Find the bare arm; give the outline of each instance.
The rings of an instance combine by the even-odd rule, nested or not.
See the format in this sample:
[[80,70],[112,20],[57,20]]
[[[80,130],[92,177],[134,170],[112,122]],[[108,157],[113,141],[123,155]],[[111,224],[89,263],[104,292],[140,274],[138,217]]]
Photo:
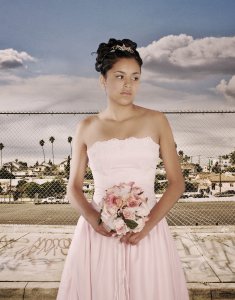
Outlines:
[[73,153],[71,162],[70,167],[70,172],[69,181],[67,187],[67,196],[72,207],[74,207],[86,220],[92,226],[94,230],[102,235],[107,236],[111,236],[113,232],[109,232],[104,228],[103,224],[98,224],[98,218],[100,217],[100,213],[94,208],[92,204],[88,202],[83,192],[83,183],[88,161],[86,145],[84,142],[85,131],[86,125],[89,120],[84,119],[78,123],[73,141]]
[[165,168],[168,181],[168,185],[166,190],[159,201],[155,205],[152,209],[149,215],[150,219],[147,223],[152,228],[165,216],[178,200],[184,191],[185,189],[185,185],[178,157],[175,146],[173,135],[168,121],[165,115],[162,112],[159,118],[160,118],[158,122],[160,133],[160,140],[161,154],[162,158]]
[[93,209],[91,205],[87,200],[83,192],[83,183],[88,161],[86,150],[86,146],[83,139],[86,124],[86,120],[82,120],[77,124],[73,141],[73,152],[72,159],[70,165],[70,173],[69,180],[67,188],[67,196],[72,207],[74,207],[86,220],[88,216]]

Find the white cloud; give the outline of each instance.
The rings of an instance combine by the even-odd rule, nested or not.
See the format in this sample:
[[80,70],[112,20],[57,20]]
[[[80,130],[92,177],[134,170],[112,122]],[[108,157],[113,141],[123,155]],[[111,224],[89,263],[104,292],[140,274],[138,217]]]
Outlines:
[[169,80],[170,79],[180,80],[199,79],[216,74],[234,74],[235,66],[235,37],[207,37],[199,39],[193,39],[193,37],[185,34],[177,35],[169,35],[151,43],[147,46],[138,49],[143,60],[145,69],[155,74],[157,78]]
[[23,67],[23,65],[26,69],[27,67],[25,64],[26,60],[27,61],[33,62],[37,60],[31,56],[27,53],[23,51],[21,52],[19,52],[11,48],[3,50],[0,50],[0,69],[8,70],[9,69],[14,69],[19,67]]
[[7,84],[3,85],[0,90],[0,96],[1,110],[4,111],[84,111],[97,109],[102,105],[104,101],[102,98],[103,93],[98,84],[98,80],[93,78],[88,78],[75,76],[61,75],[43,75],[31,78],[17,78],[11,77],[11,81]]
[[231,77],[231,79],[227,82],[226,80],[222,79],[220,83],[216,86],[217,91],[221,92],[225,97],[227,99],[235,104],[235,75]]
[[[235,102],[230,100],[234,98],[234,78],[227,82],[221,79],[228,78],[229,74],[235,70],[235,37],[206,37],[199,40],[185,34],[181,34],[177,36],[170,35],[153,42],[147,46],[138,49],[144,61],[140,90],[135,100],[136,104],[159,110],[190,110],[194,109],[201,110],[230,109]],[[107,101],[104,93],[99,85],[98,78],[87,77],[58,74],[39,75],[28,70],[23,77],[14,69],[6,69],[0,73],[0,103],[1,111],[46,111],[62,112],[83,111],[97,111],[105,107]],[[37,60],[25,52],[18,52],[12,49],[0,51],[0,61],[19,61],[22,65],[27,61]]]
[[[11,76],[8,82],[0,87],[0,103],[1,111],[10,112],[31,111],[54,112],[58,111],[62,112],[95,111],[101,110],[107,103],[106,97],[103,91],[99,85],[98,78],[88,78],[76,76],[60,75],[43,75],[30,78],[23,78]],[[167,86],[162,87],[156,84],[151,83],[147,81],[142,81],[139,92],[134,102],[140,105],[154,109],[163,110],[218,109],[225,108],[229,108],[227,103],[219,95],[214,92],[206,93],[202,91],[199,93],[193,93],[176,86],[172,88]]]

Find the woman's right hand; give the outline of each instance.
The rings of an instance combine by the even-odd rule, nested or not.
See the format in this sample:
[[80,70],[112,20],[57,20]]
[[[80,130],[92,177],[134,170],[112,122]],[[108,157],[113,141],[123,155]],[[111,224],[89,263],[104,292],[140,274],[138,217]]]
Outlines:
[[114,233],[114,231],[110,231],[110,233],[104,226],[102,221],[101,224],[98,224],[98,220],[100,216],[100,212],[94,209],[92,209],[92,210],[89,214],[87,218],[87,220],[89,223],[93,228],[96,232],[102,235],[109,237],[113,235]]

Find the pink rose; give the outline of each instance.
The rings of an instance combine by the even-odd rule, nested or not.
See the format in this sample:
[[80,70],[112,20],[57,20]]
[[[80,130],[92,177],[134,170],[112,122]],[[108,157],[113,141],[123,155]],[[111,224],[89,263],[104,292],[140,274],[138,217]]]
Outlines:
[[125,219],[135,220],[135,212],[131,209],[127,207],[123,209],[123,215]]
[[109,194],[106,199],[106,201],[107,205],[113,207],[111,206],[116,206],[117,204],[117,196],[113,195],[114,194]]
[[116,230],[117,234],[125,234],[126,232],[127,227],[124,221],[122,220],[124,219],[119,218],[117,219],[115,219],[114,222],[114,227],[115,227],[114,229]]
[[136,207],[140,205],[138,204],[142,203],[137,199],[135,197],[131,196],[128,201],[127,205],[130,207]]
[[116,197],[115,202],[115,203],[118,208],[122,207],[123,203],[122,199],[120,198],[122,197]]

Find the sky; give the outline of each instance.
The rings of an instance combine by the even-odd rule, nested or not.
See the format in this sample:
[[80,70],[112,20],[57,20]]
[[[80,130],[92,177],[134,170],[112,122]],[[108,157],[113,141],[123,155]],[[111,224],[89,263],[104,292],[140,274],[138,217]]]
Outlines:
[[[136,104],[161,111],[202,110],[235,110],[235,0],[194,0],[151,0],[147,1],[133,0],[106,1],[54,0],[14,0],[16,1],[0,0],[0,112],[100,112],[107,104],[104,92],[98,82],[99,73],[95,69],[95,55],[91,55],[101,42],[108,42],[109,38],[123,39],[128,38],[136,42],[143,62],[140,88],[135,100]],[[55,120],[48,120],[48,127]],[[224,129],[229,131],[232,125],[232,121],[229,127]],[[6,139],[2,132],[1,139]]]
[[98,84],[99,73],[95,71],[95,56],[90,53],[97,50],[99,43],[106,42],[112,37],[118,39],[129,38],[136,42],[144,62],[141,83],[141,89],[135,100],[137,104],[159,110],[212,109],[233,109],[235,105],[235,2],[231,0],[222,1],[214,0],[192,1],[188,0],[160,1],[86,1],[72,0],[68,1],[54,0],[20,0],[16,1],[0,0],[0,95],[1,111],[60,111],[101,110],[106,104],[105,94]]

